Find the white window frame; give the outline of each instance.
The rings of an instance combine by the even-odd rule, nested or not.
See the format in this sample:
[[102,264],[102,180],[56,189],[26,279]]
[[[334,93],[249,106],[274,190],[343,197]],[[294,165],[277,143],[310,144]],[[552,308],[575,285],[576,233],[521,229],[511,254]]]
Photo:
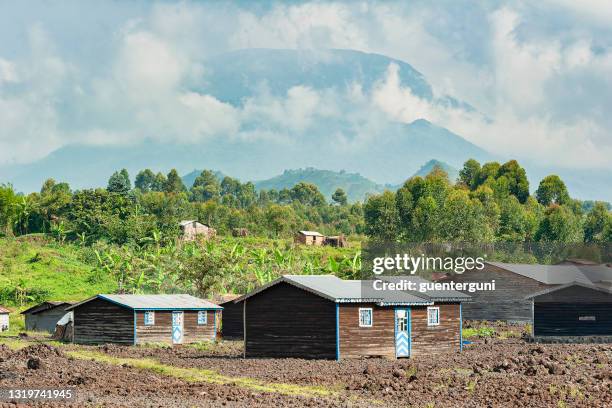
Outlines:
[[[208,311],[206,310],[202,311],[198,311],[197,322],[198,325],[208,325],[208,317],[207,319]],[[202,316],[204,316],[203,321],[199,318]]]
[[[439,326],[440,324],[440,308],[438,307],[427,307],[427,325],[430,326]],[[432,310],[436,310],[437,320],[436,322],[432,322],[430,318],[430,311],[434,311]]]
[[[372,327],[373,325],[373,309],[371,308],[359,308],[359,327]],[[368,324],[363,323],[362,320],[362,311],[369,311],[370,315],[370,323]]]
[[[155,312],[153,311],[145,311],[144,318],[144,322],[145,326],[154,326],[155,324]],[[150,317],[149,322],[147,319],[148,314]]]

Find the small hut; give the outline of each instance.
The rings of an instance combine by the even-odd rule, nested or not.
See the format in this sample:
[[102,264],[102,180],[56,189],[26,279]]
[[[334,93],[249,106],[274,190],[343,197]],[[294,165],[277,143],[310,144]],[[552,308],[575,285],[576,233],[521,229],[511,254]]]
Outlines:
[[66,313],[66,308],[72,305],[72,302],[58,301],[45,301],[26,310],[20,313],[25,316],[25,326],[26,330],[35,331],[45,331],[51,333],[55,331],[57,323]]
[[232,231],[232,236],[235,237],[247,237],[249,236],[249,232],[247,228],[233,228]]
[[348,246],[347,240],[343,234],[336,236],[326,236],[324,240],[324,245],[326,245],[334,247],[339,247],[343,248]]
[[294,238],[294,242],[297,244],[320,246],[324,244],[325,240],[325,236],[320,233],[316,231],[308,231],[304,230],[302,231],[298,231]]
[[612,291],[609,284],[590,284],[578,282],[573,282],[536,293],[527,298],[531,301],[533,317],[532,336],[537,340],[562,340],[572,338],[578,341],[596,340],[604,336],[612,342]]
[[9,326],[10,326],[9,322],[9,318],[10,310],[4,307],[0,306],[0,331],[5,331],[9,330]]
[[122,344],[163,343],[174,344],[191,343],[206,340],[214,340],[216,336],[217,315],[223,309],[214,303],[185,294],[167,295],[113,295],[101,294],[71,306],[67,310],[73,310],[73,342],[81,344],[94,344],[115,343]]
[[216,230],[208,225],[200,223],[195,220],[180,221],[181,237],[181,241],[193,241],[200,237],[206,239],[210,239],[216,235]]

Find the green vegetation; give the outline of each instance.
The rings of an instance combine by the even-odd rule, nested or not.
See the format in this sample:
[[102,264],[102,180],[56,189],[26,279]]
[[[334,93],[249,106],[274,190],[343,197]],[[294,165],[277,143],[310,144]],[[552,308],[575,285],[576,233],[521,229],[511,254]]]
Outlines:
[[581,202],[571,199],[563,182],[556,174],[544,177],[533,197],[529,193],[529,185],[525,170],[514,160],[502,164],[491,162],[482,165],[475,160],[468,160],[460,171],[456,183],[452,182],[445,171],[437,166],[424,177],[417,176],[409,179],[395,192],[387,191],[369,198],[364,206],[365,232],[375,240],[415,242],[464,242],[481,243],[504,242],[534,242],[576,243],[587,242],[606,243],[612,241],[612,214],[604,203],[594,203],[587,214]]
[[495,336],[496,332],[495,328],[491,327],[482,326],[477,328],[464,328],[462,331],[462,335],[464,339],[468,339],[476,337],[482,338],[491,337]]
[[45,300],[80,300],[97,293],[114,292],[117,288],[115,281],[109,276],[95,276],[94,268],[83,261],[81,248],[71,245],[61,245],[53,241],[47,242],[42,236],[28,236],[27,239],[14,239],[0,238],[0,304],[20,306]]

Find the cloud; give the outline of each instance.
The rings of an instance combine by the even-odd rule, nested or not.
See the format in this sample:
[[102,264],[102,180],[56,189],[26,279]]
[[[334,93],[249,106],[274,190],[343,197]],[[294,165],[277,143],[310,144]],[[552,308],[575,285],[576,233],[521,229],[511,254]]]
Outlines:
[[[74,31],[92,33],[75,39],[70,33],[71,26],[57,25],[58,15],[35,14],[25,19],[27,27],[24,43],[0,45],[0,163],[33,161],[69,143],[110,144],[138,143],[146,139],[191,143],[218,137],[234,137],[242,140],[267,139],[289,144],[308,136],[315,126],[329,127],[329,144],[336,149],[357,149],[365,146],[393,122],[409,123],[418,118],[428,119],[495,153],[552,164],[612,168],[612,117],[606,112],[612,93],[612,32],[607,2],[592,0],[578,3],[562,0],[548,0],[538,7],[509,0],[504,6],[458,1],[443,5],[417,0],[410,2],[303,2],[295,4],[273,3],[267,7],[241,3],[196,2],[112,4],[100,16],[85,16]],[[420,98],[400,82],[399,64],[391,64],[372,90],[366,92],[359,83],[324,90],[303,84],[291,85],[283,95],[273,94],[264,87],[237,106],[216,99],[206,91],[207,58],[217,53],[249,47],[317,49],[323,62],[328,48],[348,48],[383,54],[406,61],[422,72],[434,88],[434,100]],[[446,103],[445,94],[471,103],[477,111]],[[9,23],[10,13],[0,13],[0,27],[13,27]]]

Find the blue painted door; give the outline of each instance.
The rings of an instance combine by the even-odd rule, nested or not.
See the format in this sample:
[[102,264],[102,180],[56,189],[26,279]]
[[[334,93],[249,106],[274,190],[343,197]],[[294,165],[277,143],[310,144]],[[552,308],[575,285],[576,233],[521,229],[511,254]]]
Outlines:
[[396,357],[410,357],[410,344],[409,321],[409,311],[405,309],[396,309],[395,312],[395,339]]
[[172,313],[172,336],[173,344],[181,344],[183,341],[183,311],[176,311]]

